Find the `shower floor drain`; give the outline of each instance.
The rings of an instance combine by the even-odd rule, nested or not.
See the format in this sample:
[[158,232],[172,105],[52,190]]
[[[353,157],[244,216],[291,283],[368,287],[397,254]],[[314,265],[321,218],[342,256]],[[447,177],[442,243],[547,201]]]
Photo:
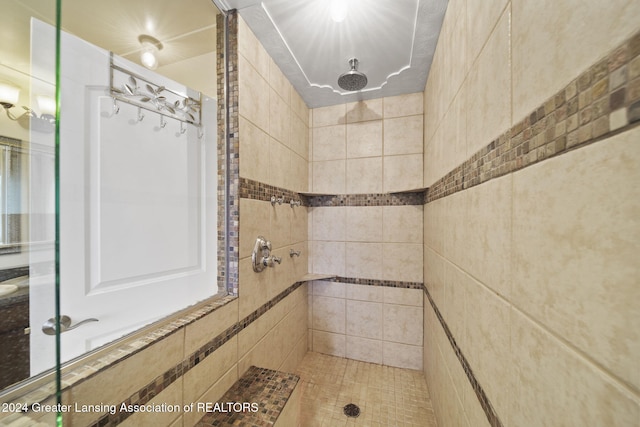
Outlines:
[[360,408],[356,405],[352,403],[345,405],[343,409],[344,410],[344,414],[349,417],[358,417],[360,413]]

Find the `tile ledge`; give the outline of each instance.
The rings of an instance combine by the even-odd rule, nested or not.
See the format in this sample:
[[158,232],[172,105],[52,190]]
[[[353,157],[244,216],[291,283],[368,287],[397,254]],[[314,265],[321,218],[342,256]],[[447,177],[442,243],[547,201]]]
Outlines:
[[324,274],[315,274],[309,273],[305,275],[298,281],[303,282],[305,282],[317,280],[332,279],[337,277],[336,275]]

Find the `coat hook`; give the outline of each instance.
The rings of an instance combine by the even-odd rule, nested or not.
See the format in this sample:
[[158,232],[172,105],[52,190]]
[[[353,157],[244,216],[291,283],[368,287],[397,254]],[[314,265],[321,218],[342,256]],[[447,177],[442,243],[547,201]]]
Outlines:
[[204,130],[201,124],[199,127],[198,125],[198,139],[201,139],[204,135]]
[[141,107],[138,107],[138,114],[137,121],[140,122],[144,119],[145,116],[144,115],[142,112],[142,111]]
[[120,108],[118,104],[117,106],[117,101],[115,97],[113,99],[113,110],[114,114],[118,114],[120,110]]
[[160,128],[165,128],[166,124],[167,124],[165,120],[164,121],[164,116],[162,115],[160,115]]
[[180,134],[184,134],[186,132],[186,128],[184,126],[184,122],[180,122]]

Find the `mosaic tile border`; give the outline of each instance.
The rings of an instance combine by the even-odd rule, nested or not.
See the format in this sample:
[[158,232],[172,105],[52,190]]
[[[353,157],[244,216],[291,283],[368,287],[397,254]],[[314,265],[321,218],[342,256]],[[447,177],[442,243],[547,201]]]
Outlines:
[[237,184],[239,175],[239,110],[238,45],[238,18],[236,10],[232,10],[226,14],[222,13],[217,16],[217,84],[218,106],[218,162],[219,166],[218,183],[224,183],[224,187],[219,184],[218,189],[218,242],[220,242],[218,249],[218,281],[219,287],[224,288],[226,282],[227,290],[230,294],[237,295],[239,279],[239,189]]
[[[296,282],[240,321],[235,323],[201,347],[175,366],[157,377],[138,391],[125,400],[117,404],[115,408],[120,408],[122,404],[129,405],[144,405],[202,361],[269,310],[304,284],[306,282]],[[117,410],[115,414],[108,413],[104,414],[90,426],[92,427],[112,427],[121,423],[133,413],[129,412],[121,413]],[[174,332],[179,328],[200,318],[213,310],[199,310],[184,318],[172,323],[168,326],[177,326],[168,333],[162,336],[163,338]],[[144,341],[145,346],[159,340],[157,336]],[[82,382],[98,372],[95,368],[92,373],[82,378]],[[100,366],[105,367],[113,363],[113,361],[109,361]],[[119,361],[136,353],[133,352],[118,360]],[[226,297],[232,299],[236,297]]]
[[431,296],[425,285],[423,290],[431,305],[448,339],[450,344],[464,371],[475,393],[478,400],[484,411],[488,421],[492,427],[504,427],[482,387],[477,380],[467,360],[463,354],[440,312],[437,306]]
[[399,206],[420,205],[424,205],[424,191],[419,192],[387,193],[353,194],[339,195],[308,196],[308,204],[312,207],[360,206]]
[[300,201],[302,206],[308,206],[307,198],[299,193],[279,187],[274,186],[245,178],[239,178],[239,192],[240,198],[250,199],[262,201],[271,201],[271,196],[283,197],[285,205],[291,200]]
[[360,285],[383,287],[410,289],[415,289],[422,290],[424,286],[422,282],[409,282],[385,280],[354,278],[336,276],[331,278],[317,280],[320,281],[327,281],[337,283],[355,284]]
[[286,405],[300,379],[297,375],[254,366],[251,366],[247,371],[222,397],[218,402],[244,402],[257,404],[260,410],[256,412],[246,411],[218,412],[208,413],[195,425],[199,427],[227,425],[258,426],[270,426],[274,424]]
[[296,201],[300,200],[302,206],[313,207],[356,206],[393,206],[424,205],[424,191],[396,193],[345,194],[343,195],[323,195],[311,196],[245,178],[239,178],[240,189],[239,192],[241,198],[263,201],[270,201],[272,196],[280,197],[284,197],[284,203],[289,203],[290,199]]
[[547,159],[610,137],[640,124],[640,31],[588,69],[523,119],[460,165],[432,185],[425,196],[425,204],[509,173],[516,171]]

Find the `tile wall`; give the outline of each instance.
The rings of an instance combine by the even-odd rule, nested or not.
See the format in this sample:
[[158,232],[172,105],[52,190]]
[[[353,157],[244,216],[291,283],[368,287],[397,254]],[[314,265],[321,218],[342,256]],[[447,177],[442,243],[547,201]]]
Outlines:
[[422,369],[422,337],[423,293],[421,289],[398,288],[325,281],[314,281],[310,289],[309,298],[309,348],[316,352],[384,365],[414,369]]
[[484,2],[450,1],[425,91],[424,166],[425,185],[430,187],[424,210],[424,280],[428,298],[424,306],[424,368],[432,398],[439,425],[498,426],[583,425],[640,425],[639,345],[636,325],[640,324],[638,277],[640,273],[636,259],[640,234],[638,190],[640,155],[640,131],[637,125],[640,94],[640,3],[621,0],[607,3],[500,0]]
[[421,283],[423,275],[423,201],[409,195],[389,196],[391,192],[422,188],[423,93],[417,93],[313,109],[311,115],[310,183],[312,193],[338,195],[338,197],[310,197],[309,217],[310,273],[338,275],[335,281],[315,282],[310,293],[309,346],[313,351],[393,366],[420,369],[422,357],[422,312],[423,300],[418,289],[406,289],[406,283]]

